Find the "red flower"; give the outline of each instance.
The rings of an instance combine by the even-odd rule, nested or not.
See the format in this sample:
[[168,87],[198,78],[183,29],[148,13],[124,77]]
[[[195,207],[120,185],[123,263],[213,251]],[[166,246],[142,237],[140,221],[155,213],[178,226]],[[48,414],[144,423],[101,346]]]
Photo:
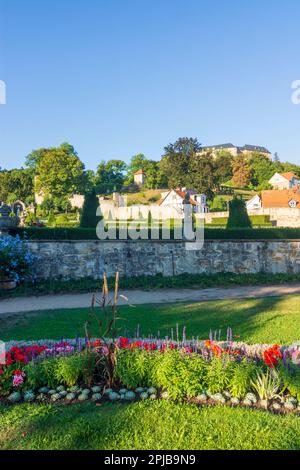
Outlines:
[[121,348],[127,348],[129,344],[129,342],[128,338],[122,337],[120,337],[119,342]]
[[14,373],[14,375],[22,375],[22,371],[20,370],[15,370]]
[[279,345],[275,345],[264,351],[263,356],[265,363],[271,368],[272,368],[278,364],[278,362],[277,358],[281,358],[283,356],[282,355],[279,349],[280,347]]

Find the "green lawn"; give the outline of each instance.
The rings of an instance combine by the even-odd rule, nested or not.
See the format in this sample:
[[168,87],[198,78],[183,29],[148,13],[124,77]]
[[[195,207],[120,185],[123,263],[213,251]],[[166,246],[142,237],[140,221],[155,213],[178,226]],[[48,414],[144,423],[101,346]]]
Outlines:
[[300,418],[295,416],[277,416],[261,411],[218,407],[214,408],[198,408],[192,405],[182,405],[159,401],[157,402],[141,402],[129,405],[105,404],[99,407],[93,404],[72,405],[65,407],[49,405],[19,405],[9,408],[0,408],[0,449],[67,450],[91,449],[128,450],[138,449],[151,450],[230,449],[300,449]]
[[[141,336],[156,335],[159,329],[161,336],[171,334],[171,328],[175,328],[178,322],[181,331],[186,325],[187,337],[198,336],[203,339],[208,338],[210,328],[214,330],[222,330],[224,339],[228,325],[232,328],[236,339],[250,343],[274,343],[289,344],[296,340],[300,339],[300,296],[286,296],[286,297],[240,300],[214,301],[198,303],[183,303],[156,305],[139,305],[135,307],[120,307],[118,311],[120,317],[122,317],[120,334],[133,335],[139,323]],[[89,309],[75,309],[73,310],[58,310],[27,314],[2,318],[0,326],[0,338],[5,341],[10,340],[25,340],[49,338],[69,338],[84,334],[84,324],[88,317]],[[92,334],[97,337],[97,326],[92,322]]]

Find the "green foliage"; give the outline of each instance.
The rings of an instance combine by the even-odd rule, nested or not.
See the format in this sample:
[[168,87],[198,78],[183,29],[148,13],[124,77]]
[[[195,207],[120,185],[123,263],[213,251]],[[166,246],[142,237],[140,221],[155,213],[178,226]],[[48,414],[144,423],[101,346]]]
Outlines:
[[30,362],[25,366],[24,371],[26,375],[26,380],[24,386],[25,390],[28,389],[37,389],[45,386],[51,388],[56,388],[59,383],[58,379],[56,377],[55,372],[57,367],[58,359],[56,358],[50,358],[37,362],[33,363],[33,361]]
[[102,161],[98,166],[96,174],[94,178],[94,183],[97,189],[97,193],[105,193],[108,191],[119,190],[122,186],[124,182],[125,177],[124,175],[127,168],[126,163],[120,160],[113,159],[115,160]]
[[254,376],[256,368],[253,363],[248,363],[246,359],[244,359],[239,363],[235,362],[230,379],[228,389],[232,395],[238,398],[242,398],[249,391],[251,387],[251,382]]
[[68,144],[63,144],[57,148],[40,149],[38,155],[34,155],[33,160],[28,157],[27,161],[34,166],[36,174],[35,185],[35,191],[41,191],[46,195],[56,198],[60,198],[70,196],[74,193],[79,192],[83,189],[84,181],[84,167],[73,147]]
[[229,358],[225,357],[219,357],[215,356],[211,360],[207,369],[206,381],[205,381],[207,389],[212,393],[219,393],[224,391],[228,389],[233,372],[234,368],[234,364]]
[[185,138],[179,138],[176,142],[165,147],[163,156],[161,162],[161,167],[163,171],[167,176],[168,187],[190,186],[191,182],[191,170],[190,168],[191,162],[195,155],[202,149],[197,139],[184,137]]
[[0,171],[0,201],[12,203],[17,200],[21,200],[26,203],[30,203],[34,200],[33,179],[33,172],[28,169],[15,169],[7,171],[6,170]]
[[61,384],[63,384],[69,387],[73,386],[81,381],[86,385],[90,386],[93,378],[96,372],[97,361],[97,357],[96,353],[91,352],[87,350],[81,353],[75,354],[70,356],[60,357],[57,361],[54,373],[55,379]]
[[161,355],[159,360],[156,364],[155,370],[153,372],[153,384],[166,390],[171,398],[176,399],[182,399],[186,397],[193,397],[200,393],[204,385],[206,376],[207,364],[202,357],[196,354],[188,354],[175,350],[168,350]]
[[251,228],[252,226],[251,221],[247,212],[246,206],[244,200],[237,198],[235,198],[229,202],[229,216],[227,225],[227,229],[240,228]]
[[115,372],[115,378],[120,381],[120,383],[130,388],[135,388],[139,386],[148,387],[152,385],[151,380],[152,370],[156,357],[156,353],[150,353],[147,351],[135,349],[132,350],[120,349],[117,353]]
[[282,392],[287,391],[293,396],[300,400],[300,373],[299,366],[296,366],[290,363],[290,367],[283,366],[279,367],[279,379],[280,377]]
[[[274,239],[300,239],[300,228],[240,228],[231,228],[226,230],[222,228],[214,228],[206,224],[204,234],[205,239],[209,240],[228,239],[254,239],[258,240],[267,239],[271,240]],[[30,240],[98,240],[95,229],[96,228],[68,227],[51,228],[47,227],[28,227],[24,228],[18,228],[10,231],[11,235],[19,234],[21,238],[26,238]],[[173,233],[172,227],[170,231],[172,239]],[[117,231],[117,239],[118,237],[118,229]]]
[[97,224],[99,220],[99,216],[96,215],[98,207],[99,207],[99,201],[94,190],[92,192],[85,195],[85,197],[81,215],[80,220],[80,227],[83,228],[93,228],[95,233],[94,232],[94,236],[96,236],[96,231],[95,231]]
[[225,198],[217,195],[217,196],[214,197],[213,201],[209,203],[210,209],[210,211],[214,212],[213,211],[217,212],[218,211],[222,212],[223,211],[227,211],[227,202]]
[[53,208],[51,208],[49,212],[49,214],[48,221],[47,221],[49,226],[55,226],[55,223],[56,221]]
[[153,385],[168,391],[169,396],[174,399],[182,399],[188,396],[195,396],[200,393],[203,387],[206,370],[206,364],[202,357],[196,354],[189,355],[176,350],[168,350],[163,353],[154,351],[150,352],[137,350],[119,350],[117,356],[117,363],[115,373],[117,378],[120,382],[128,387],[133,388],[140,386],[148,387]]
[[252,387],[256,392],[261,400],[268,400],[273,399],[278,397],[280,389],[280,377],[278,373],[275,369],[268,369],[265,373],[264,371],[258,372],[257,370],[256,376],[251,382]]
[[27,226],[31,226],[35,224],[36,222],[37,224],[37,220],[38,220],[36,215],[32,212],[31,212],[26,216],[25,223]]

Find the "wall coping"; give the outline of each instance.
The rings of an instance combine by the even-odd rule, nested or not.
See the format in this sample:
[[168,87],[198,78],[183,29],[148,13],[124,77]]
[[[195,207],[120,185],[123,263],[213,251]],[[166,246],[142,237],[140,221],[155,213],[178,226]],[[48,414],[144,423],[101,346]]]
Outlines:
[[[43,239],[41,240],[27,240],[28,243],[69,243],[73,244],[80,243],[125,243],[129,244],[144,243],[178,243],[195,243],[183,240],[88,240],[84,239],[72,240],[53,239],[49,240]],[[240,243],[253,243],[270,242],[274,243],[287,242],[296,242],[300,243],[300,239],[279,239],[275,238],[273,239],[205,239],[205,243],[221,242]]]

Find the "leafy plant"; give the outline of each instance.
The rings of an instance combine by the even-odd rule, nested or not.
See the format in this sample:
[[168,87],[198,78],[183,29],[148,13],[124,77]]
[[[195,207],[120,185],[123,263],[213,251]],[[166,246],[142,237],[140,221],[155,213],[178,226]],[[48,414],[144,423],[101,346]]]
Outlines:
[[155,361],[157,360],[157,352],[147,352],[149,351],[135,349],[131,350],[127,349],[121,349],[117,351],[116,364],[114,374],[114,378],[118,380],[122,384],[130,388],[136,388],[139,386],[148,387],[152,385],[152,378]]
[[233,366],[232,375],[230,378],[228,389],[232,395],[238,398],[242,398],[246,394],[249,389],[251,385],[251,381],[254,375],[255,369],[255,365],[251,363],[248,363],[246,359],[244,359],[239,363],[236,362],[234,368]]
[[25,276],[29,271],[34,261],[34,257],[29,250],[25,241],[21,240],[19,236],[14,237],[7,235],[0,237],[0,277],[8,277],[18,282],[24,279]]
[[278,397],[280,388],[280,378],[278,372],[273,369],[269,369],[265,372],[257,372],[255,379],[251,381],[252,387],[256,391],[258,395],[261,400],[270,400]]
[[88,350],[86,350],[81,353],[75,354],[70,356],[60,357],[57,361],[55,369],[54,375],[58,382],[65,385],[69,387],[73,386],[82,380],[86,385],[90,386],[92,382],[94,375],[96,371],[97,359],[97,354]]
[[167,350],[161,355],[156,357],[160,359],[153,364],[152,379],[153,385],[160,387],[168,391],[169,396],[174,399],[182,399],[188,396],[192,397],[200,393],[203,388],[206,376],[207,364],[203,358],[196,354],[189,354],[176,350]]
[[215,355],[212,359],[208,366],[206,378],[206,386],[208,390],[212,393],[218,393],[228,389],[229,384],[234,370],[234,362],[228,358],[224,356],[219,357]]
[[295,367],[291,363],[288,368],[282,364],[278,371],[281,382],[282,392],[287,391],[293,396],[300,400],[300,373],[299,366]]

